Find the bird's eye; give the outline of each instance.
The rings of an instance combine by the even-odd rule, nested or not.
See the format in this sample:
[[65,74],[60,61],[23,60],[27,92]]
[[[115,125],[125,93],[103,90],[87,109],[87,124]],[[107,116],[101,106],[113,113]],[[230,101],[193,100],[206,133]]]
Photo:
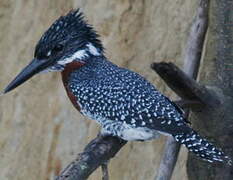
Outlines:
[[61,51],[62,51],[63,47],[63,45],[59,44],[55,45],[57,46],[53,46],[55,47],[51,50],[47,52],[46,56],[49,57],[52,55],[52,56],[56,54]]
[[55,45],[55,46],[52,51],[54,52],[58,52],[62,50],[63,49],[63,45],[62,44],[59,44]]

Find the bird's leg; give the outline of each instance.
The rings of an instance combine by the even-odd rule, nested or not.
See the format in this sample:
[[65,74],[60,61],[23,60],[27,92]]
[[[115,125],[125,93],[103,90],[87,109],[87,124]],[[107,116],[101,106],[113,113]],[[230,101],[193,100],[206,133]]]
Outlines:
[[101,128],[100,133],[99,131],[98,136],[105,137],[109,136],[113,136],[112,133],[103,128]]
[[108,166],[109,161],[107,160],[101,165],[102,173],[102,180],[109,180]]
[[127,141],[118,136],[113,134],[104,128],[101,128],[100,132],[98,133],[98,137],[103,137],[101,138],[110,137],[117,137],[119,141],[119,143],[123,143]]

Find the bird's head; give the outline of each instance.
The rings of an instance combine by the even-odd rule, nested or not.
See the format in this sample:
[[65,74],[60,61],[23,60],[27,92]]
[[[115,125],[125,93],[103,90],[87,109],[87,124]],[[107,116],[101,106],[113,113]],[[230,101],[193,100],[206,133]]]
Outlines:
[[92,27],[85,21],[82,13],[78,10],[72,10],[66,15],[61,17],[54,22],[48,30],[44,33],[39,41],[36,46],[33,60],[24,68],[8,86],[4,89],[3,93],[7,93],[26,81],[34,75],[41,72],[54,71],[61,71],[70,63],[76,61],[84,64],[86,60],[93,56],[103,56],[103,47],[98,37],[99,37]]

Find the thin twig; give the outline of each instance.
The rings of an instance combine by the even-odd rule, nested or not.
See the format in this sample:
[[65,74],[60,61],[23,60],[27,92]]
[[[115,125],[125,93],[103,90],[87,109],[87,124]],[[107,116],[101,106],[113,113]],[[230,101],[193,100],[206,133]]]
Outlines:
[[[196,80],[197,76],[201,58],[201,55],[203,47],[208,24],[208,18],[209,0],[201,0],[199,6],[197,10],[197,14],[195,18],[194,22],[191,28],[191,31],[189,35],[187,46],[184,57],[184,71],[187,75],[187,77],[190,77]],[[170,180],[176,163],[179,152],[180,146],[180,144],[176,143],[173,137],[168,137],[166,145],[165,150],[160,166],[159,170],[158,175],[155,180]],[[189,112],[187,110],[184,116],[188,117]],[[196,98],[193,100],[200,100],[200,98],[196,99]],[[193,93],[197,98],[197,94]],[[182,94],[178,94],[182,97]],[[190,98],[191,101],[194,98]],[[174,77],[172,75],[173,79],[174,81]]]
[[108,162],[109,161],[105,162],[101,165],[103,177],[102,176],[102,180],[109,180],[108,166]]

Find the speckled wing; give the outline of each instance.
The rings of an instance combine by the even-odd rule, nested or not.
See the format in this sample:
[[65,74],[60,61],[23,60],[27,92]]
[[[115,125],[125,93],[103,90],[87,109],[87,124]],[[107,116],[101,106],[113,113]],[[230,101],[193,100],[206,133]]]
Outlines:
[[177,106],[155,89],[156,88],[139,75],[128,70],[107,65],[107,71],[104,72],[104,68],[98,67],[95,73],[91,73],[91,71],[87,71],[88,67],[83,69],[72,78],[73,79],[69,84],[69,86],[75,96],[82,109],[81,111],[86,115],[100,123],[110,135],[115,135],[126,140],[146,140],[156,138],[157,131],[170,134],[179,142],[187,147],[189,151],[193,152],[198,156],[211,162],[216,161],[220,162],[224,161],[231,165],[232,160],[228,157],[220,150],[203,138],[196,132],[189,127],[184,120],[182,112]]
[[77,87],[77,83],[71,83],[69,88],[73,89],[73,93],[78,97],[79,104],[82,106],[83,110],[93,117],[101,117],[105,119],[117,121],[121,121],[134,127],[145,127],[156,130],[163,131],[167,133],[173,133],[173,131],[180,131],[185,124],[180,110],[173,103],[154,88],[151,84],[138,74],[124,69],[119,69],[120,72],[118,72],[112,76],[103,77],[98,80],[92,80],[90,79],[84,83],[79,87]]

